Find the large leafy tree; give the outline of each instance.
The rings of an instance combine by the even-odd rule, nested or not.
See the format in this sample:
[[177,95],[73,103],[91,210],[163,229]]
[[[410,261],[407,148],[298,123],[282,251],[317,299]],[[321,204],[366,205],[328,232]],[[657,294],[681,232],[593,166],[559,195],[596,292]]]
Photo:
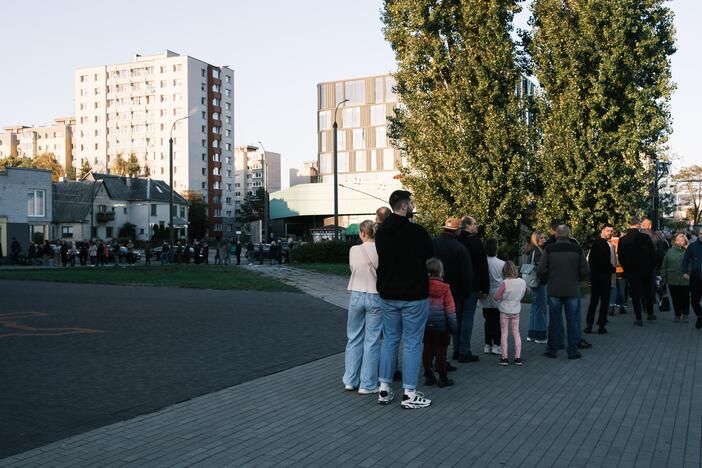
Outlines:
[[264,209],[265,192],[263,188],[259,187],[254,194],[248,193],[245,196],[240,206],[240,211],[237,215],[238,220],[242,223],[248,223],[261,220],[263,219]]
[[188,210],[188,233],[190,238],[201,239],[205,237],[208,229],[207,212],[207,205],[201,193],[195,192],[187,192],[184,197],[190,202],[190,206]]
[[54,155],[53,153],[43,153],[33,157],[31,157],[12,155],[4,159],[0,159],[0,170],[6,167],[20,167],[51,170],[52,174],[52,180],[55,182],[66,175],[65,171]]
[[409,164],[403,171],[403,183],[414,193],[422,220],[430,229],[439,226],[448,215],[472,214],[484,225],[488,234],[515,239],[529,199],[527,129],[524,120],[525,103],[515,92],[520,79],[516,48],[511,36],[513,14],[519,11],[518,0],[385,0],[383,13],[384,33],[395,53],[398,67],[395,77],[397,83],[396,90],[402,102],[390,120],[390,137],[407,157]]
[[693,166],[684,167],[673,176],[673,182],[681,201],[681,204],[687,205],[687,219],[694,222],[694,226],[698,225],[702,216],[702,167],[698,165],[691,165]]
[[77,178],[79,179],[77,180],[82,180],[88,175],[92,172],[92,167],[88,160],[84,158],[81,162],[81,166],[79,170]]
[[675,50],[672,14],[662,0],[534,0],[532,7],[532,32],[523,36],[526,48],[533,62],[533,71],[543,89],[538,122],[543,139],[540,154],[543,193],[538,202],[537,213],[540,225],[545,226],[552,218],[562,218],[572,225],[577,238],[588,240],[595,232],[599,223],[606,221],[622,224],[629,215],[643,210],[652,184],[652,163],[663,151],[670,128],[669,100],[673,85],[671,81],[670,56]]

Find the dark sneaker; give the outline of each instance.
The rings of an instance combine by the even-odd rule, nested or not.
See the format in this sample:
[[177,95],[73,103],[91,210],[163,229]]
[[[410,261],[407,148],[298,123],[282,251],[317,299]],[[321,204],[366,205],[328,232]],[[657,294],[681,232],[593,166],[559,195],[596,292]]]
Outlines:
[[447,372],[453,372],[457,370],[457,367],[452,365],[450,362],[447,362],[446,366]]
[[408,396],[407,394],[403,395],[401,406],[404,409],[419,409],[427,407],[431,405],[431,400],[425,398],[424,394],[420,392],[415,392],[412,397]]
[[393,381],[396,381],[401,382],[402,380],[402,374],[400,370],[398,370],[394,373],[393,377]]
[[429,372],[425,374],[425,385],[427,386],[431,386],[437,383],[437,380],[435,376],[432,372]]
[[501,358],[498,364],[501,366],[508,366],[509,364],[509,360],[506,358]]
[[548,358],[555,359],[557,358],[557,355],[555,353],[548,351],[543,354],[543,355]]
[[514,364],[518,366],[522,366],[523,364],[523,362],[521,358],[515,358],[514,360]]
[[577,359],[579,359],[583,356],[579,353],[576,353],[568,357],[568,359],[572,360]]
[[655,314],[651,314],[647,316],[647,320],[652,321],[656,320],[657,318]]
[[580,339],[582,340],[578,343],[577,348],[582,349],[587,349],[592,348],[592,344],[583,339]]
[[593,333],[592,332],[592,326],[588,325],[584,330],[584,333],[589,334]]
[[642,320],[636,320],[633,322],[634,326],[642,327],[643,325],[643,324]]
[[479,357],[475,355],[469,354],[465,355],[459,355],[457,360],[459,361],[457,362],[464,363],[475,362],[479,361]]
[[394,394],[391,389],[387,391],[380,391],[379,394],[378,402],[376,402],[380,405],[387,405],[391,402],[392,402],[394,398]]
[[438,382],[437,386],[441,388],[454,385],[454,381],[445,377],[441,377]]
[[697,329],[701,329],[702,327],[702,316],[698,317],[695,324],[695,328]]
[[606,328],[604,326],[600,326],[598,329],[597,333],[600,334],[606,334],[607,332]]

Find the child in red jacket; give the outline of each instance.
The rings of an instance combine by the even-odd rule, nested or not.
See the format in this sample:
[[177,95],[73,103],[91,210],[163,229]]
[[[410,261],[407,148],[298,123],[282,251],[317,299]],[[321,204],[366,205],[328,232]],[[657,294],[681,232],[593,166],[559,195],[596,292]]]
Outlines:
[[426,262],[429,275],[429,315],[426,326],[424,336],[423,363],[425,370],[425,385],[432,385],[438,382],[432,371],[431,365],[434,358],[436,359],[436,368],[439,374],[438,386],[443,387],[453,385],[453,381],[447,378],[447,365],[446,356],[451,334],[457,331],[455,307],[449,285],[443,281],[443,264],[438,258],[431,258]]

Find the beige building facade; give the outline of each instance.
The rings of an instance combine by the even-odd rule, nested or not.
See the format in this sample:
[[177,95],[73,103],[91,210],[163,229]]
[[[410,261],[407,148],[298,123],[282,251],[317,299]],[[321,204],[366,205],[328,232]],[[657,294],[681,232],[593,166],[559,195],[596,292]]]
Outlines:
[[240,206],[247,194],[254,195],[258,188],[263,187],[268,193],[281,190],[281,157],[280,153],[265,151],[260,147],[248,145],[235,147],[235,170],[234,193],[233,199],[235,210],[234,216],[240,215]]
[[29,126],[20,125],[5,127],[4,132],[0,134],[0,158],[5,158],[11,156],[19,156],[34,157],[40,154],[48,153],[53,154],[69,176],[71,175],[74,167],[74,151],[75,117],[60,117],[55,119],[53,124],[29,127]]

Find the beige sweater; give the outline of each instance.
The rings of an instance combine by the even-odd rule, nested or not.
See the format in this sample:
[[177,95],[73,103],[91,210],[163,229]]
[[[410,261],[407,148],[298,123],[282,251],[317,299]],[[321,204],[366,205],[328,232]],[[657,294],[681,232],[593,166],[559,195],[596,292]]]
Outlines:
[[378,257],[375,244],[374,242],[365,242],[362,244],[351,247],[349,254],[349,262],[351,271],[351,275],[347,290],[377,294],[376,284],[377,280],[377,276],[376,272],[378,265]]

